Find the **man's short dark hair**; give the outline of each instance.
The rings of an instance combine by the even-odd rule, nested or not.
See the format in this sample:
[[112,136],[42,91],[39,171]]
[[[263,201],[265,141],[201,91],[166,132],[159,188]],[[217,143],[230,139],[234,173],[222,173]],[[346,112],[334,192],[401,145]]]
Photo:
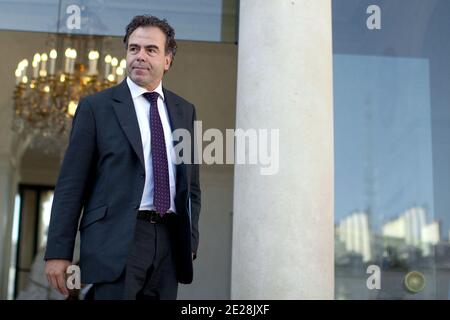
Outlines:
[[126,33],[123,40],[127,50],[128,48],[128,41],[129,37],[137,28],[142,27],[158,27],[166,36],[165,53],[171,53],[173,62],[177,49],[177,45],[175,39],[175,30],[170,25],[166,19],[160,19],[154,16],[148,15],[138,15],[133,18],[126,28]]

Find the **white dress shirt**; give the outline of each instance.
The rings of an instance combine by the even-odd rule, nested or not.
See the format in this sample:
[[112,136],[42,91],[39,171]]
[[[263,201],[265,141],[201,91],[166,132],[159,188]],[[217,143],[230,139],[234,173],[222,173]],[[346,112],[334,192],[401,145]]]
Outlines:
[[[140,130],[142,142],[146,174],[146,178],[142,197],[139,210],[156,210],[153,204],[154,184],[151,151],[150,122],[150,102],[142,95],[149,90],[139,86],[128,77],[126,80],[130,90],[136,112]],[[174,200],[176,191],[176,178],[175,161],[172,134],[166,105],[164,101],[164,95],[161,81],[155,90],[159,95],[157,103],[158,109],[162,124],[164,133],[168,163],[170,194],[170,212],[176,212]]]

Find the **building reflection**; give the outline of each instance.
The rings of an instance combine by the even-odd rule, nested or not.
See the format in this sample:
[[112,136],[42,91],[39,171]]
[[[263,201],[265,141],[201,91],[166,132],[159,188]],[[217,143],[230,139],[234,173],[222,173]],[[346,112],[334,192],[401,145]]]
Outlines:
[[[433,219],[424,206],[412,206],[389,220],[384,222],[377,228],[372,226],[376,224],[369,212],[357,211],[351,213],[335,225],[335,253],[336,299],[448,299],[450,294],[449,284],[450,280],[450,241],[441,239],[441,222]],[[411,293],[404,287],[404,276],[411,271],[419,271],[426,277],[426,287],[420,293]],[[370,274],[365,272],[370,265],[379,266],[381,271],[381,288],[373,290],[368,289],[366,282]]]

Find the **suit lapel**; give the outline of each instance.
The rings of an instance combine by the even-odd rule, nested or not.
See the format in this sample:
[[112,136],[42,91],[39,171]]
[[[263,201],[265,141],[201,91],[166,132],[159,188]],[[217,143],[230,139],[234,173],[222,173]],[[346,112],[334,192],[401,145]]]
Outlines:
[[[189,124],[183,114],[183,108],[180,104],[179,100],[174,94],[167,90],[163,88],[163,92],[171,126],[172,132],[177,129],[183,128],[187,129]],[[176,164],[176,177],[177,175],[176,184],[176,191],[177,197],[181,195],[181,191],[186,187],[186,169],[184,163]],[[173,141],[174,146],[179,142]]]
[[179,102],[173,94],[169,91],[163,88],[164,98],[165,96],[165,101],[169,117],[169,119],[171,126],[171,130],[173,131],[180,128],[185,128],[183,117],[182,109],[179,105]]
[[144,169],[145,167],[144,157],[143,153],[142,142],[139,126],[135,109],[131,94],[125,80],[116,87],[113,96],[113,108],[116,114],[120,124],[128,139],[133,149],[137,155]]

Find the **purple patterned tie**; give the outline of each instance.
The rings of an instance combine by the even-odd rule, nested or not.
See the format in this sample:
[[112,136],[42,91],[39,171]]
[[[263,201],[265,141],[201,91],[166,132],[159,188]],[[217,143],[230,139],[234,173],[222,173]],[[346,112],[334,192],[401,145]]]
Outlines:
[[170,199],[169,176],[167,154],[163,128],[157,106],[157,101],[159,94],[156,92],[148,92],[143,94],[146,99],[150,102],[150,123],[151,145],[151,152],[153,168],[154,190],[153,203],[157,212],[162,216],[167,212],[170,207]]

